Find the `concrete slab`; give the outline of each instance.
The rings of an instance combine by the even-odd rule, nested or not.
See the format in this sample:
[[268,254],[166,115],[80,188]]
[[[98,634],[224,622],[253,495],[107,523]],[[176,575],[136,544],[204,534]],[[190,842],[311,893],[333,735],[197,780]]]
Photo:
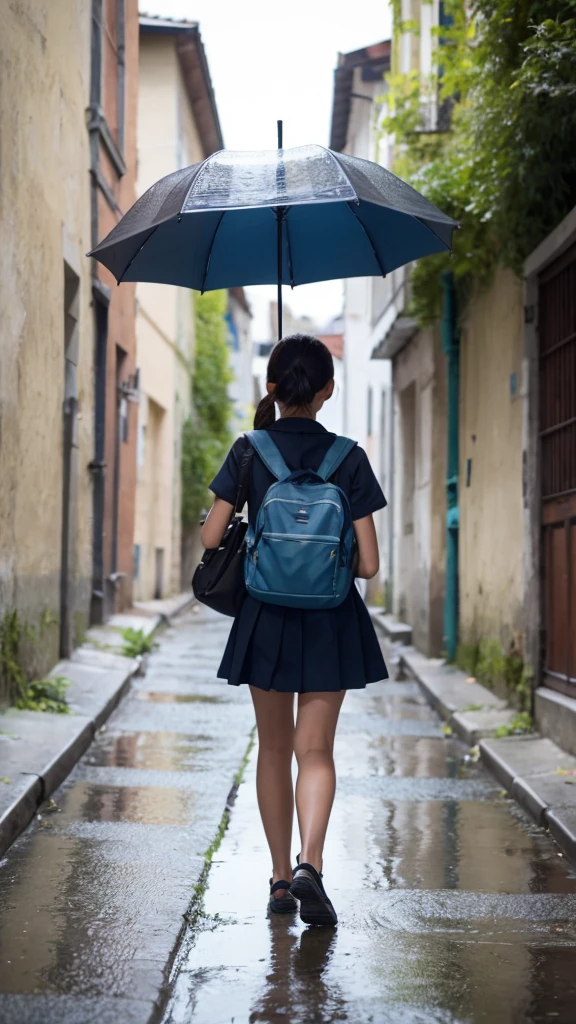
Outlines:
[[502,708],[487,708],[489,709],[456,712],[451,716],[450,723],[462,740],[472,746],[477,744],[480,738],[492,736],[494,729],[502,725],[510,725],[518,713],[514,710]]
[[0,1020],[8,1024],[147,1024],[151,1018],[155,1007],[153,1002],[140,999],[120,999],[112,997],[80,997],[72,995],[58,995],[25,993],[19,994],[0,995]]
[[169,621],[186,611],[196,600],[191,590],[165,599],[161,599],[144,602],[134,602],[134,608],[142,613],[159,615],[163,618]]
[[576,758],[564,752],[548,739],[533,735],[527,735],[497,739],[481,740],[480,749],[482,758],[495,772],[506,787],[510,789],[515,777],[532,777],[554,773],[559,769],[576,770]]
[[375,626],[388,640],[408,645],[412,645],[412,629],[409,624],[398,621],[393,615],[385,613],[380,609],[372,607],[369,610]]
[[[86,643],[67,660],[58,663],[50,674],[67,678],[71,684],[66,694],[72,713],[65,715],[9,709],[0,716],[0,778],[7,778],[10,782],[0,783],[0,857],[6,850],[31,820],[41,801],[51,794],[63,781],[88,747],[96,731],[106,721],[129,687],[131,678],[139,666],[139,660],[127,658],[116,651],[102,651]],[[145,620],[140,616],[117,616],[125,624],[126,619],[148,632],[161,621],[158,616]],[[105,626],[98,632],[118,645],[122,642],[118,628]]]
[[[213,842],[250,737],[254,710],[247,690],[218,683],[223,702],[190,701],[187,723],[197,736],[170,731],[169,723],[181,724],[181,715],[158,714],[158,704],[126,698],[65,783],[53,795],[54,805],[40,808],[40,816],[10,850],[0,869],[0,948],[11,961],[10,974],[0,967],[0,1020],[9,1024],[37,1021],[46,1024],[98,1022],[138,1024],[150,1021],[151,1005],[156,999],[156,1019],[160,1019],[159,1001],[169,978],[172,960],[205,863],[205,854]],[[219,620],[219,630],[204,631],[202,624],[180,623],[151,656],[151,663],[161,660],[170,676],[170,660],[178,661],[183,651],[192,662],[197,650],[206,650],[206,634],[210,632],[211,662],[206,668],[206,678],[214,677],[229,626]],[[143,734],[133,727],[146,718],[149,731]],[[197,684],[190,678],[190,697]]]
[[429,659],[412,647],[401,649],[399,669],[417,681],[432,707],[451,725],[457,735],[470,745],[479,745],[482,760],[503,786],[539,825],[547,825],[568,856],[576,859],[576,787],[557,770],[576,771],[576,728],[576,701],[547,690],[538,690],[536,696],[536,719],[547,724],[547,731],[562,739],[563,747],[569,747],[572,752],[567,752],[547,737],[534,734],[497,739],[492,736],[495,727],[512,724],[516,712],[475,680],[470,679],[462,672],[438,659]]
[[141,614],[121,613],[111,617],[105,625],[92,627],[87,631],[85,647],[93,647],[100,651],[122,654],[124,641],[121,634],[123,630],[129,628],[137,631],[141,630],[146,637],[152,635],[162,623],[162,617],[158,614]]
[[95,728],[99,728],[102,723],[108,718],[112,711],[129,687],[131,678],[138,668],[139,662],[134,659],[121,658],[122,666],[114,669],[102,667],[100,663],[91,666],[87,661],[72,660],[59,663],[58,671],[72,682],[67,692],[67,699],[73,711],[88,716],[94,720]]
[[101,650],[89,645],[84,645],[74,651],[70,660],[74,663],[83,664],[108,670],[126,669],[128,667],[126,663],[132,660],[111,650]]
[[576,808],[564,808],[560,811],[552,808],[546,812],[546,822],[552,834],[562,849],[573,862],[576,862]]
[[0,736],[0,774],[10,782],[0,784],[0,856],[7,850],[16,837],[29,823],[42,799],[51,794],[64,779],[89,745],[94,735],[94,724],[90,717],[79,715],[58,715],[10,709],[1,716],[2,732]]
[[[449,720],[456,713],[466,711],[472,707],[487,711],[508,711],[506,703],[476,681],[471,681],[462,671],[451,665],[447,665],[442,659],[428,659],[414,648],[407,648],[401,655],[401,664],[419,683],[434,709],[444,718]],[[493,719],[499,724],[504,724],[506,716],[501,719]]]
[[8,782],[0,782],[0,857],[29,823],[32,819],[42,799],[43,787],[42,781],[38,776],[31,774],[16,774],[2,759],[2,751],[0,747],[0,770],[11,773],[2,776]]
[[157,614],[148,615],[144,614],[120,613],[111,617],[107,623],[107,627],[111,630],[121,630],[129,628],[136,630],[142,630],[146,636],[149,635],[157,629],[161,622],[161,616]]
[[548,688],[538,688],[535,692],[535,705],[534,712],[536,725],[539,731],[563,749],[576,756],[576,700]]

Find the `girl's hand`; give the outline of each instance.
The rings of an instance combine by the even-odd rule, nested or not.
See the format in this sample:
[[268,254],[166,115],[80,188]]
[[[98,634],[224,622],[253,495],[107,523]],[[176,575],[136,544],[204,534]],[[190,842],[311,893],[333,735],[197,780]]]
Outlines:
[[234,510],[234,506],[220,498],[216,498],[212,507],[201,529],[200,535],[203,546],[207,549],[212,549],[218,547],[231,520]]
[[353,522],[358,548],[358,563],[356,577],[364,579],[372,579],[379,571],[379,553],[376,532],[372,514]]

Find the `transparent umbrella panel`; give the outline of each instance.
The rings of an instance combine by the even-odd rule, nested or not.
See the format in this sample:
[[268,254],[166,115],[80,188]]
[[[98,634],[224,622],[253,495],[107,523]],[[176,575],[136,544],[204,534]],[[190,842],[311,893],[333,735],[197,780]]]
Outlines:
[[226,287],[279,283],[293,286],[318,281],[359,276],[383,276],[398,267],[426,255],[448,250],[456,223],[405,182],[377,164],[314,145],[296,148],[256,152],[221,151],[190,167],[179,170],[155,183],[131,208],[109,235],[90,253],[110,270],[118,281],[147,281],[184,286],[202,291]]

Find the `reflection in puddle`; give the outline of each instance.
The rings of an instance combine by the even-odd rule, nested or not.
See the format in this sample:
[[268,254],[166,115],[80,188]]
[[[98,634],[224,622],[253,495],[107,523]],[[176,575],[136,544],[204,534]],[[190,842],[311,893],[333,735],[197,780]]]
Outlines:
[[67,789],[61,807],[63,825],[70,816],[80,821],[101,822],[125,822],[155,825],[187,825],[191,820],[195,797],[194,793],[189,790],[151,786],[136,787],[96,785],[84,782],[76,782]]
[[[255,791],[255,758],[251,759],[233,811],[230,826],[213,863],[204,908],[209,924],[189,937],[164,1024],[221,1024],[233,1020],[255,1024],[369,1024],[477,1024],[543,1024],[549,1020],[572,1024],[576,1002],[576,979],[573,968],[576,939],[576,878],[549,839],[506,799],[493,797],[498,785],[480,764],[462,764],[467,750],[455,740],[432,737],[424,715],[419,735],[394,734],[386,717],[361,712],[363,694],[346,697],[336,752],[339,781],[327,843],[325,873],[327,888],[339,913],[338,929],[304,929],[298,919],[265,919],[269,856],[258,815]],[[238,862],[251,884],[238,887]],[[410,720],[413,706],[404,710]]]
[[195,736],[170,732],[136,732],[134,733],[104,733],[99,738],[99,742],[89,749],[84,759],[85,763],[96,766],[111,766],[157,770],[184,770],[194,766],[200,758],[205,758],[213,747],[214,740],[201,734]]

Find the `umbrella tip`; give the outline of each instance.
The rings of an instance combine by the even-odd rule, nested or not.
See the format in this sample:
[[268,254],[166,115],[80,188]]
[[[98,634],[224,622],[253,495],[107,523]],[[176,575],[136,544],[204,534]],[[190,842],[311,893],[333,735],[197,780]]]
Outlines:
[[283,121],[279,119],[277,123],[278,149],[281,150],[283,147]]

